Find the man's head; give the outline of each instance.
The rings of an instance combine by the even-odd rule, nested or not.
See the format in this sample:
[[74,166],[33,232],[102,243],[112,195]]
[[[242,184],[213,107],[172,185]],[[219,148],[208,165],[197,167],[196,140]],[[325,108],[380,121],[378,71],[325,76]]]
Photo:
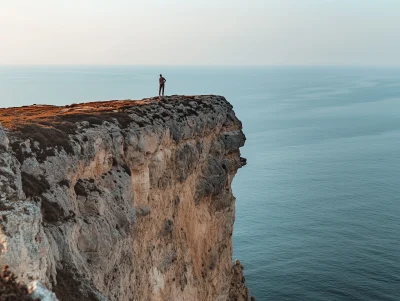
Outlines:
[[160,77],[162,77],[162,74],[160,74]]

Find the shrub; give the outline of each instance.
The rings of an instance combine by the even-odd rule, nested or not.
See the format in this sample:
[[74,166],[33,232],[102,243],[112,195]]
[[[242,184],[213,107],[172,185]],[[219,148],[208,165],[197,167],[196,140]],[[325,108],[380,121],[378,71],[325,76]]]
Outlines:
[[49,189],[50,189],[50,186],[47,180],[42,176],[34,176],[25,172],[21,172],[22,184],[22,188],[24,192],[27,197],[32,197],[39,196],[45,192]]
[[166,219],[164,222],[163,228],[161,232],[161,234],[165,236],[169,234],[170,233],[172,233],[173,229],[173,221],[169,219]]
[[28,290],[26,286],[16,281],[17,277],[11,272],[9,270],[6,264],[0,274],[0,301],[14,301],[18,300],[25,301],[40,301],[39,299],[33,300],[29,295]]
[[45,196],[42,196],[41,199],[42,200],[41,205],[41,210],[44,222],[46,222],[52,224],[62,220],[64,217],[64,211],[61,206],[57,203],[49,201]]

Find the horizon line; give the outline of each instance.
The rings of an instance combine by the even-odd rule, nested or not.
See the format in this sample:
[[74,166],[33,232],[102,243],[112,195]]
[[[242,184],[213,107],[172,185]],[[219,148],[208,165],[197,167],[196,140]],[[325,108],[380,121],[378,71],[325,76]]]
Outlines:
[[0,67],[129,67],[194,67],[248,67],[253,68],[257,67],[261,68],[270,67],[312,67],[344,67],[367,68],[400,68],[400,64],[395,64],[391,65],[385,64],[377,65],[379,64],[370,64],[372,65],[364,64],[256,64],[258,65],[252,64],[184,64],[158,64],[160,65],[154,64],[0,64]]

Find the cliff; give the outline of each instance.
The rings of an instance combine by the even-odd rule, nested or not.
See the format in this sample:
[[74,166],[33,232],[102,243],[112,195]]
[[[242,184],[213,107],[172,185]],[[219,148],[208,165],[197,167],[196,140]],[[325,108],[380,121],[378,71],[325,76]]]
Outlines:
[[232,265],[232,234],[235,215],[235,200],[232,194],[231,183],[236,171],[245,164],[245,159],[241,158],[239,149],[245,142],[242,126],[228,102],[221,96],[170,96],[159,102],[153,99],[138,101],[116,101],[76,104],[64,107],[36,105],[19,108],[0,109],[0,259],[0,264],[7,264],[25,284],[36,279],[55,292],[59,300],[239,300],[244,300],[250,297],[230,297],[230,288],[237,289],[234,283],[235,275]]

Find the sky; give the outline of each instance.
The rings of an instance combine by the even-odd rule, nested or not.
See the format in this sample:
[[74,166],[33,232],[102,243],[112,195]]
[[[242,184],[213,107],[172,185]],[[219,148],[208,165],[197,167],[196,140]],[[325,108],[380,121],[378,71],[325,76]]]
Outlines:
[[0,0],[0,65],[365,65],[400,66],[400,0],[208,0]]

